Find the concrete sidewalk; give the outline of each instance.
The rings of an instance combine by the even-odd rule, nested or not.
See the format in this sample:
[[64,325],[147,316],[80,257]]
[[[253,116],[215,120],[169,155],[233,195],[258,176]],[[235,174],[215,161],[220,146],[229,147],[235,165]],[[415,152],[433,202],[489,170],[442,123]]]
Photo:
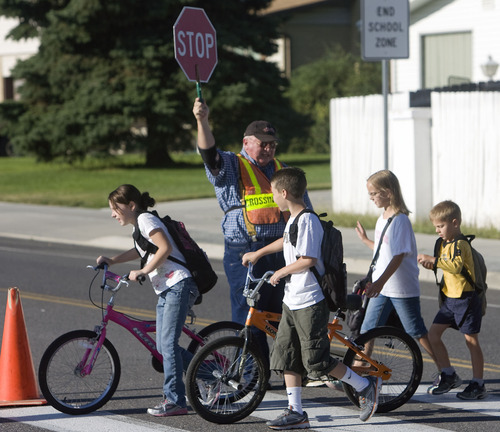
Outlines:
[[[98,209],[90,209],[5,203],[0,201],[0,237],[7,237],[45,241],[122,250],[132,247],[131,227],[122,227],[110,217],[110,208]],[[169,214],[172,218],[183,221],[193,237],[212,259],[223,259],[223,238],[220,226],[222,213],[215,198],[201,199],[160,203],[155,208],[160,215]],[[367,272],[371,259],[371,251],[360,242],[353,227],[338,227],[342,231],[345,259],[349,273],[362,274]],[[488,269],[487,281],[490,288],[500,288],[500,240],[478,239],[474,240],[474,245],[484,256]],[[311,201],[317,210],[332,209],[331,191],[310,191]],[[432,254],[436,235],[416,234],[417,244],[419,252]],[[435,281],[433,272],[421,268],[420,275],[421,280]],[[373,239],[373,232],[368,232],[369,236]]]

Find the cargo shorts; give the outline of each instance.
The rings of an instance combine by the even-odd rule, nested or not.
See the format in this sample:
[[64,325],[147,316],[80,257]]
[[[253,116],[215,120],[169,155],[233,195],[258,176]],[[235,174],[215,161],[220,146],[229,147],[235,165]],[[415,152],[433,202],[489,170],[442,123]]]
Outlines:
[[290,310],[284,303],[282,317],[279,324],[278,330],[271,354],[271,370],[280,371],[289,371],[294,372],[304,377],[307,376],[318,379],[328,374],[338,364],[338,360],[330,356],[330,342],[327,327],[329,316],[329,311],[325,299],[313,305],[297,310]]

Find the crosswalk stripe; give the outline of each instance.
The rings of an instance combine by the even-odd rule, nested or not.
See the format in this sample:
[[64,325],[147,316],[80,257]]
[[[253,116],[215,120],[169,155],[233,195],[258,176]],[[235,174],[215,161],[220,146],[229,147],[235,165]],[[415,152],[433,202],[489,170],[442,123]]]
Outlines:
[[117,415],[106,412],[95,412],[91,414],[82,416],[72,416],[61,413],[50,406],[40,406],[38,407],[31,407],[8,409],[0,409],[0,415],[4,418],[56,432],[118,431],[123,432],[152,432],[156,431],[169,432],[185,432],[185,430],[170,427],[163,424],[162,425],[146,422],[122,415]]
[[[401,432],[403,422],[391,417],[376,414],[366,423],[359,420],[359,414],[356,409],[330,406],[321,403],[308,400],[303,400],[303,408],[308,414],[309,419],[312,431],[317,430],[320,432],[338,432],[342,431],[355,432]],[[252,416],[269,420],[275,419],[286,407],[287,401],[285,396],[270,392],[267,392],[263,401]],[[444,432],[448,429],[430,427],[420,423],[418,424],[404,422],[404,426],[405,432]],[[276,408],[278,404],[281,408]]]
[[447,393],[438,396],[427,394],[427,385],[420,385],[412,399],[420,402],[432,404],[454,409],[465,410],[491,416],[500,417],[500,397],[494,395],[488,394],[486,398],[481,400],[471,401],[462,400],[457,398],[456,394],[464,389],[454,389]]

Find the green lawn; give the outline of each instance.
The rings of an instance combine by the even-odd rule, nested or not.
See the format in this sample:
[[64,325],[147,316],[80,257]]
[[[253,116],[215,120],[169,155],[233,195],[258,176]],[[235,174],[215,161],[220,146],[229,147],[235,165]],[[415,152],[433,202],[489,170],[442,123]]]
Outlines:
[[[128,183],[134,184],[142,191],[148,191],[158,202],[165,201],[215,196],[213,188],[206,178],[200,156],[194,154],[190,155],[174,155],[174,159],[179,162],[179,167],[166,169],[147,169],[142,166],[142,156],[132,155],[110,158],[105,160],[91,159],[81,164],[71,165],[59,163],[44,164],[35,162],[34,158],[0,158],[0,167],[1,201],[49,205],[74,206],[93,208],[107,207],[107,194],[121,184]],[[285,155],[280,159],[287,164],[301,167],[307,172],[309,189],[325,189],[331,187],[329,155]]]

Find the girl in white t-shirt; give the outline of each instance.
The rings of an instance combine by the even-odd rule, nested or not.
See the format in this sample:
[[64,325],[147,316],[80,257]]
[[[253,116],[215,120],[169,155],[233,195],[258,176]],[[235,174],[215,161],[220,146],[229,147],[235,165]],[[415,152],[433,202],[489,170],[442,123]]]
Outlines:
[[[163,357],[164,374],[163,399],[158,405],[147,410],[149,414],[161,417],[188,414],[183,379],[183,357],[187,359],[185,350],[179,346],[179,339],[189,309],[198,295],[198,290],[190,272],[183,266],[167,258],[171,256],[184,262],[184,257],[175,244],[167,229],[160,219],[146,210],[155,205],[155,200],[146,192],[142,193],[132,185],[124,184],[111,193],[108,198],[112,216],[123,226],[132,225],[146,240],[158,247],[158,251],[148,256],[143,268],[130,271],[129,279],[135,281],[142,276],[148,276],[158,297],[156,316],[156,337],[157,349]],[[131,261],[146,256],[146,251],[137,246],[111,258],[99,256],[97,260],[98,265],[105,262],[109,265]]]
[[[405,204],[397,177],[390,170],[382,170],[371,175],[367,181],[367,188],[369,197],[378,208],[384,209],[376,224],[374,240],[369,239],[364,228],[361,223],[357,222],[356,231],[362,242],[375,252],[382,241],[379,254],[372,276],[373,282],[366,285],[366,295],[370,298],[361,330],[362,334],[373,328],[385,325],[392,310],[395,309],[406,332],[418,340],[431,357],[434,358],[427,336],[427,330],[421,314],[420,303],[420,289],[418,277],[417,250],[415,237],[408,215],[410,213]],[[385,233],[383,238],[379,238],[390,217],[394,218]]]

